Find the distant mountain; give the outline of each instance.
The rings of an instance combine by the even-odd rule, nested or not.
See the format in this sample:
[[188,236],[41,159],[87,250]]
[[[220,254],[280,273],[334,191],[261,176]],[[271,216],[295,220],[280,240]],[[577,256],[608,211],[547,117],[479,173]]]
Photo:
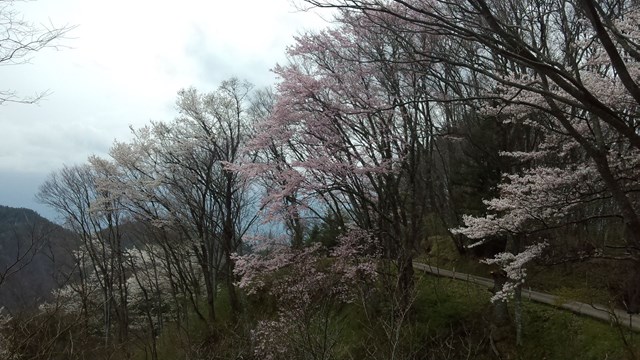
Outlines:
[[58,225],[51,222],[32,210],[23,208],[14,208],[0,205],[0,305],[11,311],[18,311],[27,310],[37,305],[50,296],[51,291],[62,282],[61,273],[71,262],[69,250],[74,242],[72,233]]

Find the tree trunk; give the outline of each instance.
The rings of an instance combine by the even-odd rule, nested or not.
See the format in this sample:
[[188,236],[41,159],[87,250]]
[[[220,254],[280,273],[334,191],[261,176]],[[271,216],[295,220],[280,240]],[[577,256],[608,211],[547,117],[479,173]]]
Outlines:
[[210,267],[205,265],[203,268],[203,275],[205,283],[206,291],[206,300],[208,315],[208,320],[210,324],[214,323],[216,319],[215,306],[215,291],[216,289],[214,276]]
[[[500,300],[493,303],[493,314],[494,324],[498,327],[503,327],[509,325],[509,317],[507,305],[506,301]],[[494,294],[502,290],[503,287],[507,280],[505,274],[501,271],[495,271],[491,272],[494,283],[493,287],[490,291]]]
[[522,346],[522,330],[523,326],[522,321],[522,286],[520,285],[515,289],[514,304],[514,316],[516,331],[516,344],[518,347]]
[[232,200],[233,196],[233,176],[230,172],[226,173],[225,210],[225,217],[223,231],[224,252],[226,273],[225,279],[233,317],[240,313],[241,308],[234,284],[234,263],[231,258],[232,253],[236,251],[235,240],[234,242],[236,236],[234,228],[233,209],[233,204]]
[[401,250],[398,259],[398,284],[401,298],[400,299],[401,311],[407,310],[412,306],[414,289],[415,286],[413,264],[413,255],[409,252],[405,250]]

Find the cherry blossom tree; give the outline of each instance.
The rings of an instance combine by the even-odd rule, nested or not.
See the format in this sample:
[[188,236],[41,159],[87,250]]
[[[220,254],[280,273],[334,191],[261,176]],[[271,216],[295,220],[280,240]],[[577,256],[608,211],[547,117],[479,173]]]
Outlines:
[[[287,157],[287,145],[271,141],[269,139],[257,140],[265,134],[257,135],[262,131],[270,131],[260,125],[258,121],[270,117],[277,101],[277,97],[272,88],[257,90],[251,100],[251,105],[249,109],[251,118],[258,123],[253,132],[248,150],[254,158],[251,163],[247,163],[231,168],[246,177],[255,179],[254,184],[257,188],[266,190],[261,199],[262,218],[264,223],[272,223],[276,221],[282,221],[291,239],[291,245],[300,249],[303,245],[305,234],[304,204],[307,195],[299,189],[291,186],[291,177],[281,175],[285,173],[293,173]],[[281,196],[268,189],[279,189],[288,188],[287,192]],[[256,141],[261,141],[260,145],[256,145]]]
[[330,253],[330,258],[326,259],[326,250],[319,243],[303,248],[290,247],[283,244],[263,244],[261,252],[235,257],[237,273],[240,277],[239,286],[251,296],[272,296],[275,303],[274,316],[260,319],[252,332],[255,355],[267,359],[328,359],[335,358],[335,346],[339,342],[338,317],[345,304],[353,303],[370,293],[374,287],[373,283],[377,277],[378,247],[373,236],[365,230],[353,228],[338,239],[338,244]]
[[[512,169],[501,188],[500,197],[487,203],[490,214],[486,217],[466,217],[465,222],[468,226],[462,233],[476,239],[502,233],[528,233],[540,228],[560,226],[599,217],[621,217],[625,228],[625,247],[638,272],[637,249],[640,242],[640,220],[638,212],[636,160],[640,143],[637,130],[638,87],[637,83],[638,53],[637,26],[633,22],[639,11],[634,1],[596,1],[592,0],[558,1],[551,0],[505,1],[470,0],[458,2],[391,0],[321,1],[309,0],[310,5],[351,9],[401,35],[411,32],[427,34],[461,52],[431,47],[428,52],[414,46],[415,59],[429,76],[438,76],[428,70],[436,60],[477,75],[459,79],[455,83],[468,83],[480,88],[474,97],[462,94],[455,100],[471,102],[484,114],[501,117],[505,121],[522,123],[545,133],[545,141],[519,152],[510,150],[508,155],[527,165]],[[388,17],[394,17],[412,24],[415,28],[394,28]],[[606,212],[576,211],[579,207],[593,210],[592,204],[608,202],[615,206],[599,206]]]
[[[78,234],[79,248],[74,251],[75,266],[67,284],[54,294],[56,301],[43,309],[52,314],[60,313],[79,317],[86,330],[104,336],[104,348],[116,351],[131,337],[141,341],[153,357],[157,358],[157,338],[166,321],[175,322],[178,327],[188,326],[194,315],[212,328],[216,319],[215,301],[222,287],[226,288],[234,314],[240,312],[240,303],[234,281],[232,254],[240,251],[245,235],[255,221],[257,208],[252,203],[251,182],[227,167],[249,160],[241,151],[248,135],[249,116],[246,112],[251,85],[232,78],[210,94],[203,94],[193,89],[180,91],[178,98],[179,117],[170,122],[154,122],[149,126],[133,131],[134,138],[129,142],[116,142],[110,152],[110,158],[90,157],[87,164],[65,168],[52,174],[40,189],[39,199],[57,210],[65,221],[68,228]],[[117,343],[112,333],[116,329]]]
[[[461,66],[492,80],[485,85],[484,98],[493,101],[490,106],[502,112],[507,105],[520,119],[537,123],[574,140],[589,158],[617,204],[633,242],[637,242],[640,230],[633,197],[617,177],[611,149],[633,154],[638,148],[638,138],[634,116],[637,103],[634,73],[637,66],[635,28],[629,25],[638,10],[633,2],[553,1],[496,2],[480,0],[466,1],[454,4],[449,2],[397,1],[366,1],[306,1],[316,6],[340,6],[359,10],[379,23],[387,24],[386,18],[391,15],[404,19],[425,32],[437,36],[446,36],[452,43],[474,45],[465,47],[472,52],[448,53],[415,51],[427,59],[436,59]],[[426,69],[431,64],[424,63]]]
[[[177,307],[172,294],[169,274],[166,266],[156,254],[161,252],[152,245],[142,248],[140,244],[134,248],[130,248],[125,251],[126,288],[128,293],[127,306],[129,312],[130,332],[137,339],[148,339],[150,352],[152,359],[158,359],[157,344],[157,339],[165,323],[175,318]],[[76,319],[82,326],[81,330],[86,334],[88,343],[89,334],[100,333],[103,325],[102,313],[105,302],[100,291],[103,286],[101,276],[89,255],[88,247],[83,245],[73,253],[77,265],[76,276],[70,276],[66,284],[54,291],[51,300],[41,305],[39,309],[41,314],[45,317],[62,319],[67,318]]]
[[0,354],[3,358],[10,359],[13,354],[12,353],[11,344],[15,341],[12,337],[8,332],[8,324],[11,322],[12,318],[9,314],[5,313],[4,308],[0,308]]
[[[129,143],[116,143],[110,154],[113,160],[113,173],[109,180],[103,184],[105,188],[123,194],[125,207],[137,220],[151,224],[157,228],[170,230],[181,237],[189,254],[196,257],[204,280],[208,316],[211,323],[215,320],[215,298],[218,291],[218,281],[222,279],[230,297],[233,309],[237,312],[240,305],[233,282],[233,264],[230,255],[238,251],[244,235],[254,223],[257,209],[251,206],[252,196],[249,187],[250,181],[227,168],[246,160],[241,150],[249,134],[247,109],[251,85],[235,78],[222,83],[216,91],[203,95],[193,88],[180,91],[177,104],[181,116],[169,123],[158,122],[133,132],[134,140]],[[180,268],[180,260],[175,259],[176,274],[183,274],[182,284],[189,284],[194,273]],[[169,257],[176,258],[176,246],[166,242],[164,249],[170,253]],[[194,298],[193,304],[196,309],[199,302]]]
[[[372,231],[381,239],[388,257],[394,258],[399,269],[401,288],[409,293],[413,283],[412,261],[416,243],[425,238],[424,218],[429,208],[429,194],[435,187],[429,165],[433,158],[430,145],[436,130],[431,118],[428,93],[424,79],[416,70],[403,65],[406,53],[394,34],[366,18],[345,12],[337,21],[337,28],[301,35],[289,50],[290,63],[274,69],[281,79],[276,92],[277,99],[268,116],[257,125],[256,135],[249,144],[249,150],[258,152],[257,161],[240,168],[245,175],[275,178],[275,186],[269,189],[266,199],[267,210],[294,218],[299,217],[300,209],[312,210],[320,204],[334,217]],[[426,46],[424,37],[412,36],[415,46]],[[410,24],[399,22],[398,27]]]

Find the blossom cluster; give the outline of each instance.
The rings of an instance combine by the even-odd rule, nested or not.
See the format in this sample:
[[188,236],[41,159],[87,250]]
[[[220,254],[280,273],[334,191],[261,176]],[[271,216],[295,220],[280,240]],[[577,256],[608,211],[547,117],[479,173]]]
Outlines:
[[515,254],[508,252],[502,252],[489,259],[482,260],[483,263],[491,265],[494,264],[499,266],[506,276],[507,280],[501,289],[494,294],[491,299],[492,302],[501,301],[505,301],[512,298],[517,288],[524,283],[527,275],[525,265],[542,254],[543,250],[548,246],[548,242],[542,242],[530,246],[520,253]]

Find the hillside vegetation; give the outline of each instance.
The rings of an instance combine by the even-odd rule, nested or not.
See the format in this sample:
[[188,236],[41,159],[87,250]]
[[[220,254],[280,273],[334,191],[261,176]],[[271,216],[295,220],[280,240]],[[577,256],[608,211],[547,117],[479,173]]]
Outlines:
[[[74,237],[63,281],[40,306],[29,312],[4,314],[0,323],[0,352],[13,359],[484,359],[637,359],[639,337],[617,322],[601,323],[527,301],[522,295],[523,286],[534,286],[572,300],[595,301],[636,315],[640,311],[640,4],[631,0],[303,0],[306,5],[333,8],[335,17],[325,30],[307,32],[293,39],[285,62],[272,69],[279,79],[273,88],[257,89],[247,81],[232,77],[207,91],[187,87],[178,91],[175,118],[132,129],[129,139],[115,142],[106,155],[53,171],[38,190],[37,199],[55,210]],[[492,278],[491,290],[421,275],[413,270],[416,258]]]

